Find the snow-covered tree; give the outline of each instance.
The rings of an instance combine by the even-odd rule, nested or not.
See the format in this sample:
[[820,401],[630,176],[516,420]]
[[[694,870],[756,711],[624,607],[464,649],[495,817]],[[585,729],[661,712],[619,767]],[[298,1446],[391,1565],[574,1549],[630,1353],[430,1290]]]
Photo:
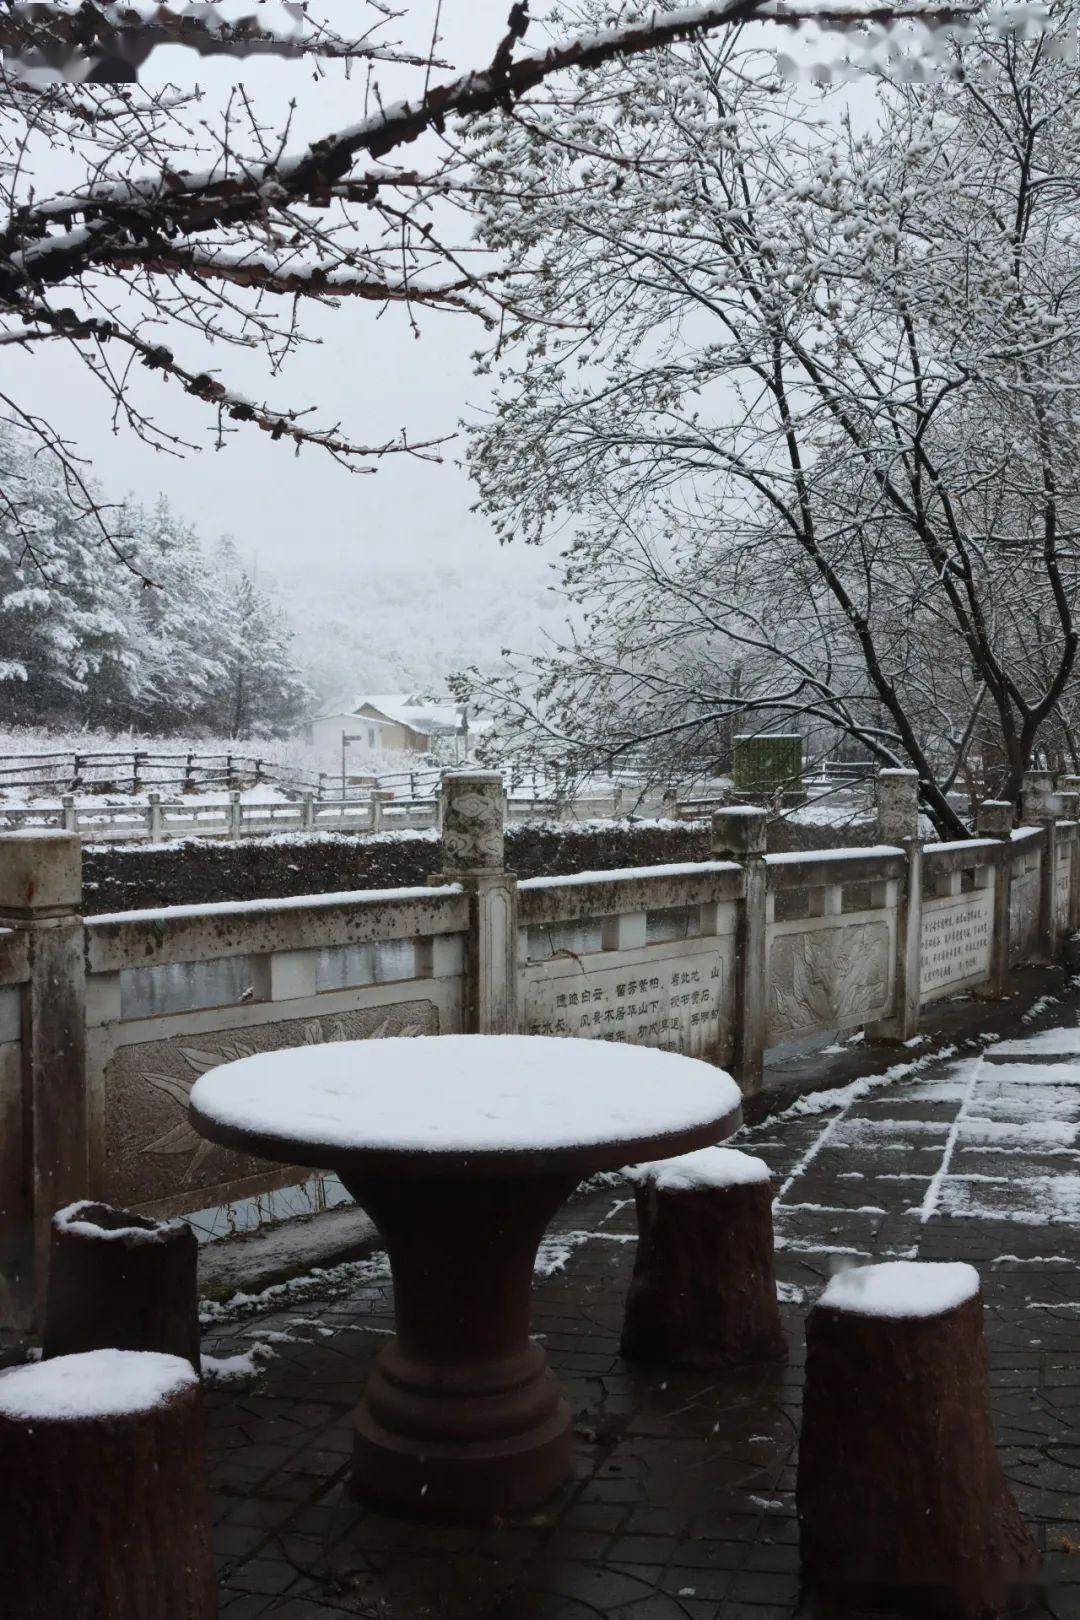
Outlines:
[[489,359],[502,380],[496,412],[475,429],[474,466],[484,504],[506,534],[538,540],[571,528],[566,584],[590,609],[586,631],[557,657],[520,670],[503,695],[537,746],[587,759],[679,745],[708,755],[724,722],[826,727],[850,737],[880,762],[916,766],[927,810],[944,834],[966,829],[947,795],[979,752],[986,786],[1014,798],[1075,669],[1080,499],[1080,85],[1069,51],[1078,9],[1055,7],[1048,32],[1030,38],[981,25],[956,49],[951,78],[880,85],[877,128],[859,131],[836,95],[796,89],[779,78],[772,58],[736,39],[696,43],[597,70],[577,90],[589,127],[565,98],[486,129],[482,166],[493,182],[485,239],[531,267],[514,292],[527,317]]
[[132,693],[133,721],[151,732],[188,727],[205,717],[225,680],[231,633],[226,631],[227,617],[219,585],[195,530],[177,519],[163,498],[151,512],[134,513],[138,572],[154,580],[153,587],[143,586],[137,577],[128,586],[132,614],[128,624],[136,675]]
[[[263,347],[272,376],[304,337],[302,305],[359,299],[381,314],[387,305],[403,305],[410,323],[424,305],[497,322],[516,314],[511,265],[474,253],[470,227],[479,192],[461,147],[474,120],[493,112],[512,129],[516,108],[561,76],[774,13],[770,0],[709,0],[639,9],[621,0],[588,25],[557,35],[531,24],[527,3],[517,0],[483,67],[455,74],[430,51],[405,48],[389,34],[399,16],[377,0],[350,9],[343,29],[295,0],[263,0],[246,11],[233,0],[127,7],[108,0],[6,0],[0,20],[0,345],[62,344],[104,389],[116,421],[159,448],[183,449],[182,440],[131,381],[146,370],[207,404],[223,434],[246,422],[296,446],[312,445],[363,471],[387,453],[438,454],[394,425],[378,443],[361,445],[348,429],[313,418],[306,407],[247,397],[219,374],[226,346]],[[173,84],[153,75],[152,54],[162,45],[184,46],[202,56],[273,55],[296,65],[296,92],[316,126],[320,78],[329,70],[363,69],[356,121],[304,142],[293,136],[291,114],[282,121],[259,112],[241,77],[220,105],[196,83]],[[61,463],[74,496],[108,542],[127,557],[110,515],[98,508],[77,457],[33,401],[8,390],[0,398],[8,417],[29,428]],[[874,2],[825,8],[842,28],[908,16],[934,25],[969,13],[968,0]],[[45,157],[65,174],[53,193],[38,178]],[[795,27],[808,12],[788,3],[782,22]]]
[[202,716],[209,729],[238,739],[277,733],[296,725],[312,696],[294,661],[291,648],[293,635],[285,614],[244,565],[235,544],[225,539],[219,546],[212,577],[212,590],[217,604],[217,629],[220,642],[220,672],[211,682]]
[[[291,650],[292,629],[275,594],[252,579],[231,542],[209,554],[191,527],[179,521],[163,500],[149,513],[137,507],[122,508],[122,535],[139,569],[118,569],[110,553],[94,542],[87,519],[77,516],[55,464],[35,451],[32,440],[9,429],[0,433],[0,462],[6,487],[17,491],[18,521],[0,503],[0,720],[17,724],[82,724],[165,733],[185,728],[238,736],[271,735],[293,725],[310,697]],[[152,588],[141,583],[140,570],[159,582]]]
[[88,543],[87,523],[75,513],[56,468],[22,437],[8,431],[0,439],[0,466],[6,499],[0,502],[0,714],[8,722],[55,718],[92,699],[104,710],[128,692],[133,666],[127,639],[124,608],[127,581],[98,546]]

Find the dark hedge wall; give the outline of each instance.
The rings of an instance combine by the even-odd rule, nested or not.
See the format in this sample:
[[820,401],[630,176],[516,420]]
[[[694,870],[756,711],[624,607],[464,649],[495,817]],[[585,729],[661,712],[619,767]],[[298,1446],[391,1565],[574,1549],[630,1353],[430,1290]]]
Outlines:
[[[340,837],[240,842],[191,840],[160,846],[87,847],[84,851],[85,908],[88,914],[140,908],[423,884],[440,863],[437,839],[419,833],[392,838]],[[507,829],[506,865],[522,877],[705,860],[709,858],[709,832],[705,826],[627,825],[583,829],[525,822]],[[818,848],[874,842],[872,829],[808,828],[781,821],[770,826],[770,849]]]

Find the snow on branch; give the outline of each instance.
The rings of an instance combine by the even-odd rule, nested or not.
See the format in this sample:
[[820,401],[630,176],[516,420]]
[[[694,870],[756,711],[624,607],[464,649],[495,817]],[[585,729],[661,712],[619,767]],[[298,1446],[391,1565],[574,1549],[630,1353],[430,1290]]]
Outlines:
[[362,59],[426,67],[430,59],[373,41],[371,29],[355,38],[347,38],[307,14],[306,4],[281,0],[275,9],[281,14],[280,26],[269,25],[254,13],[234,18],[223,15],[220,0],[178,7],[141,0],[10,0],[0,11],[0,47],[8,61],[30,69],[50,68],[71,80],[82,80],[90,69],[100,83],[135,78],[135,71],[159,45],[180,45],[203,55],[248,56],[258,54],[289,58]]
[[[710,31],[771,17],[792,25],[824,14],[814,7],[776,6],[773,0],[705,0],[620,27],[587,32],[542,50],[527,51],[513,61],[505,39],[486,70],[467,72],[414,98],[401,100],[354,125],[325,136],[298,152],[224,173],[215,168],[191,173],[171,168],[149,176],[94,187],[18,211],[0,235],[0,297],[14,303],[22,288],[59,282],[82,273],[126,243],[136,244],[156,229],[193,234],[219,223],[236,224],[298,199],[316,205],[330,200],[331,188],[347,177],[358,156],[383,157],[431,130],[442,132],[448,117],[478,116],[513,104],[551,76],[564,70],[593,68],[614,57],[636,55]],[[902,16],[941,26],[972,14],[970,6],[932,4],[856,7],[842,13],[846,25]],[[519,39],[529,19],[525,6],[514,6],[510,35]],[[59,218],[71,222],[80,215],[86,223],[49,237],[48,230]]]

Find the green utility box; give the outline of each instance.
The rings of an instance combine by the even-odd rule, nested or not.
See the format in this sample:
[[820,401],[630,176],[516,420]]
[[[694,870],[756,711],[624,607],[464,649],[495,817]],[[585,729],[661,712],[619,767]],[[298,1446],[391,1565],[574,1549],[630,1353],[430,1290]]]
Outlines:
[[804,744],[802,736],[789,734],[739,734],[733,738],[733,790],[736,799],[769,801],[779,792],[785,803],[802,803],[805,797],[802,784]]

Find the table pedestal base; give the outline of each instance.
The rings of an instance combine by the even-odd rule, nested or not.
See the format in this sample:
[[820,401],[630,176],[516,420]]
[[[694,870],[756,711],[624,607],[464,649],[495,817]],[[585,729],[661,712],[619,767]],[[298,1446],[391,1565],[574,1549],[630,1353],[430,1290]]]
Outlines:
[[528,1382],[508,1390],[438,1392],[399,1383],[392,1370],[394,1346],[382,1354],[354,1419],[353,1486],[357,1493],[381,1508],[443,1521],[480,1522],[532,1506],[553,1494],[570,1474],[571,1414],[554,1376],[541,1355],[538,1369]]
[[380,1354],[355,1417],[353,1489],[379,1509],[446,1521],[480,1522],[532,1507],[551,1495],[571,1474],[570,1411],[540,1346],[528,1338],[533,1261],[545,1226],[576,1185],[576,1178],[561,1176],[377,1178],[366,1174],[345,1180],[350,1192],[369,1213],[386,1241],[394,1277],[397,1336]]

